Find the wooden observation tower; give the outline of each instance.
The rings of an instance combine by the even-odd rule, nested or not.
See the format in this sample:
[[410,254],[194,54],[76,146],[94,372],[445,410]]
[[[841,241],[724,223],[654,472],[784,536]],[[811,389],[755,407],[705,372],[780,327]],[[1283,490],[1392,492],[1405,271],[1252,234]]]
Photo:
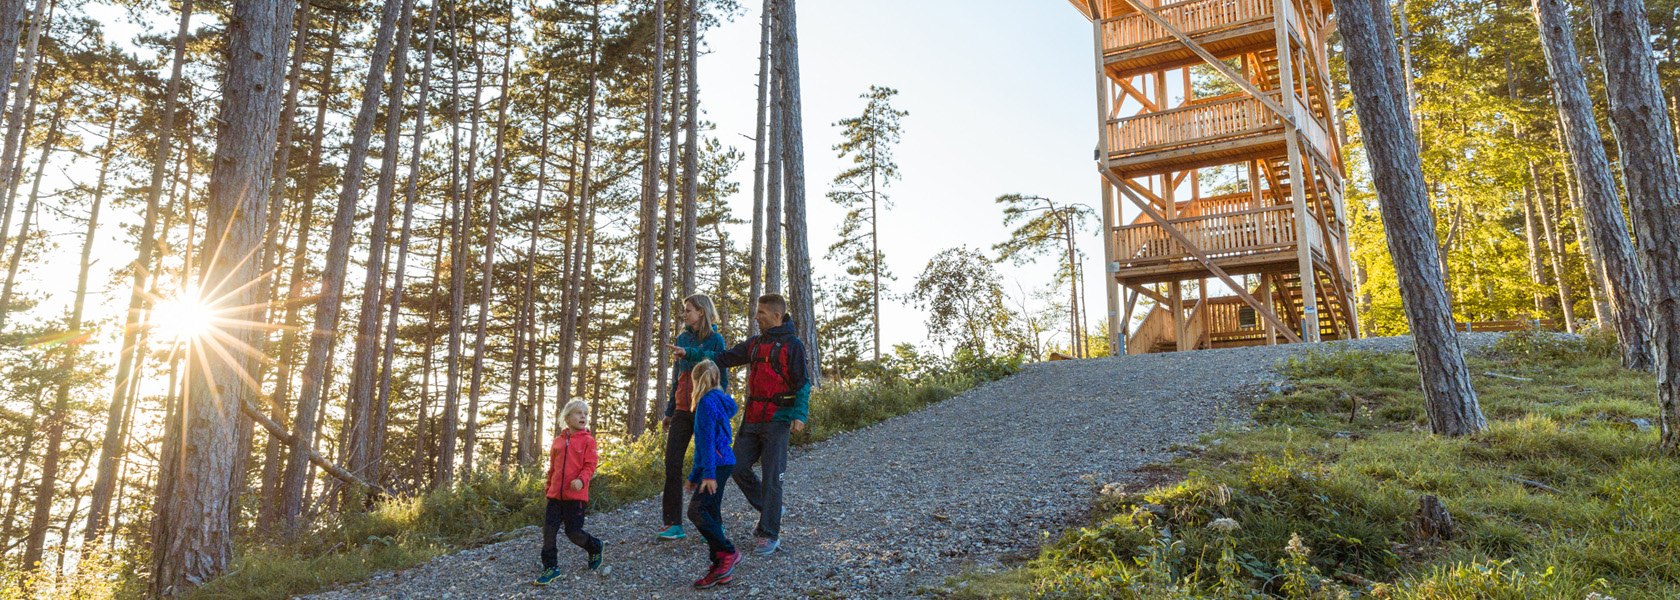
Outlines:
[[1099,116],[1099,146],[1110,332],[1130,323],[1140,296],[1156,303],[1136,331],[1120,340],[1130,354],[1356,337],[1343,196],[1343,169],[1324,39],[1332,24],[1328,0],[1069,0],[1093,25]]

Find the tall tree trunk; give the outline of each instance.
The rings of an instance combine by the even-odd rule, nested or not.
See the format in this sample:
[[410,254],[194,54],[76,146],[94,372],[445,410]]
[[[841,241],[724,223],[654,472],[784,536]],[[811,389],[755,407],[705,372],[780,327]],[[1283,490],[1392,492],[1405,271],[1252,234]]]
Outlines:
[[[259,276],[253,260],[259,248],[285,74],[287,42],[295,6],[292,2],[233,1],[232,21],[242,26],[229,29],[228,59],[216,153],[210,182],[207,230],[219,240],[213,252],[205,253],[201,268],[203,282],[217,282],[215,300],[234,321],[260,319],[249,284]],[[182,406],[183,434],[169,494],[159,498],[159,517],[164,525],[154,542],[153,594],[174,597],[226,570],[233,551],[227,505],[233,501],[228,486],[233,468],[238,407],[257,391],[250,388],[250,359],[211,358],[202,347],[193,350],[206,364],[188,374],[189,401]],[[236,343],[248,344],[256,337],[245,330],[227,333]]]
[[785,204],[783,167],[785,160],[784,150],[785,96],[785,80],[783,63],[786,52],[781,37],[783,15],[785,11],[781,0],[766,0],[774,4],[771,20],[775,38],[771,50],[772,73],[768,106],[770,112],[768,129],[769,161],[766,167],[767,179],[765,218],[765,293],[786,294],[783,275],[787,266],[784,260],[784,242],[785,224],[783,212]]
[[1534,312],[1536,318],[1545,314],[1544,295],[1541,290],[1545,286],[1544,273],[1540,256],[1540,242],[1537,231],[1538,227],[1535,212],[1535,199],[1531,187],[1525,185],[1524,204],[1524,217],[1529,273],[1531,279],[1536,285],[1533,292]]
[[642,179],[638,257],[639,265],[636,287],[637,299],[634,311],[637,327],[633,338],[630,407],[630,430],[633,438],[642,431],[647,414],[650,360],[657,347],[653,342],[654,327],[659,309],[654,277],[658,261],[656,239],[659,235],[658,222],[659,159],[661,136],[660,125],[662,110],[664,55],[664,2],[655,1],[654,58],[646,112],[644,116],[645,150]]
[[499,244],[498,229],[501,209],[507,122],[507,112],[512,44],[512,19],[507,20],[506,34],[498,97],[497,124],[491,169],[490,213],[488,220],[484,255],[480,272],[481,285],[476,326],[474,356],[470,379],[468,417],[463,446],[463,468],[470,471],[476,468],[476,455],[479,403],[483,386],[483,377],[488,331],[488,319],[494,287],[494,263]]
[[[675,286],[678,240],[676,226],[676,216],[681,196],[679,158],[682,106],[682,84],[684,73],[681,67],[684,50],[682,42],[683,18],[682,0],[676,0],[676,10],[670,11],[672,23],[670,102],[666,170],[666,190],[660,242],[661,246],[661,267],[659,301],[659,344],[667,343],[674,338],[675,323],[671,316]],[[669,397],[670,387],[675,384],[670,378],[670,354],[659,350],[663,347],[656,344],[652,346],[658,353],[657,367],[659,384],[656,402],[662,402]]]
[[1394,259],[1408,323],[1413,334],[1432,432],[1455,437],[1485,430],[1486,421],[1479,406],[1456,333],[1436,253],[1437,245],[1414,132],[1406,121],[1409,109],[1401,81],[1389,13],[1366,0],[1336,0],[1334,6],[1343,35],[1348,71],[1360,122],[1364,125],[1365,140],[1391,255]]
[[1653,58],[1645,4],[1637,0],[1595,0],[1591,3],[1593,24],[1606,79],[1612,125],[1617,141],[1645,273],[1653,336],[1661,428],[1661,448],[1670,455],[1680,454],[1680,168]]
[[[11,104],[11,112],[7,117],[5,141],[0,154],[0,190],[7,190],[8,197],[4,211],[4,220],[0,222],[0,246],[3,246],[10,228],[10,220],[13,206],[11,196],[21,177],[20,166],[24,152],[25,136],[29,128],[25,123],[25,113],[33,111],[33,103],[28,100],[36,93],[35,68],[38,61],[40,39],[50,27],[58,0],[37,0],[30,14],[30,34],[23,50],[15,88],[16,99]],[[0,97],[6,96],[4,86],[0,84]],[[4,319],[4,311],[0,309],[0,319]],[[13,45],[7,52],[16,52]]]
[[[167,84],[160,115],[160,124],[152,158],[152,165],[136,258],[130,265],[132,276],[128,310],[125,314],[115,378],[89,510],[86,538],[89,542],[107,526],[109,506],[119,459],[126,453],[123,438],[118,435],[118,423],[136,378],[134,369],[141,314],[149,308],[144,282],[155,248],[157,213],[170,153],[193,0],[182,0],[180,21],[175,38],[170,78]],[[0,81],[8,80],[12,62],[9,54],[15,52],[16,23],[6,17],[22,6],[22,0],[0,0],[0,62]],[[0,93],[0,109],[3,109],[4,95]]]
[[783,0],[782,57],[782,75],[785,110],[783,121],[783,151],[787,192],[786,205],[788,232],[788,268],[793,316],[800,338],[805,342],[807,367],[813,387],[821,382],[821,353],[814,312],[815,307],[806,216],[806,185],[804,167],[801,96],[796,9],[796,0]]
[[761,11],[761,37],[757,88],[755,136],[752,233],[749,266],[749,294],[743,306],[747,314],[745,336],[749,338],[757,335],[759,331],[755,317],[757,300],[763,293],[764,255],[766,152],[768,129],[767,111],[770,92],[770,55],[774,0],[765,0]]
[[[581,230],[584,249],[578,272],[584,281],[576,301],[581,307],[576,333],[576,339],[580,349],[588,338],[588,329],[595,278],[594,273],[594,249],[596,237],[588,233],[594,231],[596,208],[594,199],[593,160],[596,149],[596,128],[600,85],[599,68],[599,26],[597,13],[596,21],[592,24],[590,82],[585,107],[585,121],[584,144],[581,159],[581,171],[578,177],[578,195],[581,206],[586,207],[587,217]],[[577,395],[582,397],[586,378],[578,377]],[[592,376],[599,377],[599,372],[593,372]],[[586,355],[579,363],[586,361]],[[590,414],[598,414],[598,409]],[[556,417],[560,414],[557,408]]]
[[[285,407],[293,391],[291,384],[295,367],[299,333],[302,329],[301,309],[306,302],[304,280],[308,263],[308,246],[314,224],[314,201],[320,189],[319,173],[322,161],[327,110],[335,92],[333,83],[341,22],[335,20],[324,59],[310,145],[310,152],[302,179],[299,196],[302,203],[297,216],[298,237],[294,240],[285,305],[285,314],[273,397],[278,406]],[[263,507],[258,516],[258,526],[265,531],[274,531],[284,518],[285,510],[282,491],[285,466],[279,455],[280,449],[276,446],[269,454],[265,463],[262,487]],[[276,422],[284,424],[284,418],[275,418]]]
[[[411,144],[410,163],[404,189],[404,204],[397,259],[393,274],[393,283],[389,301],[389,315],[381,361],[377,401],[379,412],[375,419],[370,446],[370,479],[380,482],[381,478],[385,441],[387,436],[385,415],[388,410],[391,397],[395,354],[401,308],[405,290],[405,278],[413,230],[413,214],[418,194],[418,185],[422,172],[422,164],[436,37],[436,27],[441,11],[434,5],[429,11],[426,32],[427,39],[423,57],[420,91],[415,110],[415,128]],[[423,438],[418,433],[424,429],[425,400],[416,415],[415,431],[417,439]],[[420,394],[425,398],[424,384]]]
[[1566,257],[1561,241],[1562,237],[1558,230],[1561,225],[1555,206],[1547,200],[1540,189],[1540,181],[1536,167],[1530,162],[1528,166],[1531,181],[1530,186],[1539,198],[1538,206],[1542,229],[1550,251],[1553,277],[1557,285],[1558,299],[1567,331],[1573,334],[1575,327],[1573,289],[1565,273],[1567,267],[1565,263]]
[[1648,371],[1653,368],[1652,343],[1643,306],[1646,293],[1644,278],[1640,272],[1600,133],[1574,43],[1574,31],[1561,0],[1535,0],[1533,5],[1553,86],[1561,127],[1581,195],[1580,203],[1590,237],[1603,271],[1590,273],[1592,277],[1604,277],[1607,283],[1605,291],[1621,345],[1623,367]]
[[[391,213],[400,153],[400,140],[414,0],[402,0],[391,67],[390,95],[387,101],[379,177],[376,184],[375,200],[358,322],[353,355],[348,398],[352,427],[348,437],[348,469],[354,474],[374,480],[380,479],[380,473],[370,468],[377,459],[373,451],[376,422],[386,409],[377,403],[375,382],[382,316],[387,240],[391,233]],[[387,345],[395,345],[394,338],[382,342]]]
[[283,479],[282,502],[285,535],[295,536],[302,524],[304,493],[308,477],[309,455],[313,450],[316,433],[316,414],[326,389],[328,358],[335,341],[349,256],[351,230],[360,193],[368,146],[383,91],[386,64],[390,59],[395,31],[403,3],[396,0],[388,0],[384,3],[359,109],[354,122],[341,191],[331,233],[316,306],[315,321],[309,337],[309,349],[302,377],[293,442]]
[[[443,487],[451,486],[456,475],[455,452],[458,440],[459,408],[462,344],[462,326],[465,310],[465,275],[469,258],[467,241],[472,210],[477,154],[480,100],[483,80],[482,62],[475,60],[479,65],[476,71],[472,101],[464,184],[461,180],[458,153],[452,153],[452,172],[456,173],[451,186],[451,201],[455,212],[450,270],[450,321],[446,370],[446,389],[441,419],[437,485]],[[452,65],[458,75],[460,68],[459,48],[452,48]],[[452,122],[458,123],[458,93],[451,109]],[[474,56],[478,56],[476,26],[470,34]],[[457,28],[455,8],[452,4],[450,11],[452,29]]]
[[78,372],[84,310],[87,293],[92,251],[96,238],[99,217],[106,189],[106,178],[116,143],[115,135],[119,112],[114,105],[101,154],[99,172],[90,207],[79,265],[79,273],[72,311],[66,326],[66,335],[73,339],[61,348],[57,371],[61,381],[57,381],[54,404],[45,421],[47,432],[46,452],[42,462],[40,479],[37,485],[31,523],[22,564],[27,571],[41,559],[55,492],[65,427],[68,420],[73,381],[71,374]]
[[55,109],[40,156],[19,231],[14,240],[14,247],[3,286],[0,286],[0,329],[4,326],[10,313],[15,281],[23,260],[26,243],[29,238],[33,218],[39,203],[41,182],[45,179],[45,169],[61,135],[61,119],[64,101],[60,100]]
[[[516,324],[516,335],[509,398],[510,429],[514,411],[519,410],[520,435],[517,444],[517,464],[522,467],[529,466],[533,455],[534,435],[531,408],[541,406],[542,398],[535,378],[541,363],[535,352],[534,334],[535,314],[535,269],[538,258],[538,240],[543,222],[544,196],[547,183],[547,168],[550,127],[548,109],[549,104],[544,103],[542,109],[537,161],[538,166],[534,206],[530,217],[531,225],[522,293]],[[530,398],[523,406],[518,401],[521,381],[524,377],[523,367],[528,362],[531,375],[527,391]],[[509,462],[509,446],[511,434],[504,433],[502,460],[504,468]],[[546,78],[542,90],[545,97],[550,93]]]
[[696,293],[696,286],[698,187],[698,78],[697,74],[700,0],[690,0],[686,3],[685,36],[686,49],[685,64],[687,73],[685,103],[685,137],[683,156],[684,185],[682,203],[682,288],[681,295],[685,298]]

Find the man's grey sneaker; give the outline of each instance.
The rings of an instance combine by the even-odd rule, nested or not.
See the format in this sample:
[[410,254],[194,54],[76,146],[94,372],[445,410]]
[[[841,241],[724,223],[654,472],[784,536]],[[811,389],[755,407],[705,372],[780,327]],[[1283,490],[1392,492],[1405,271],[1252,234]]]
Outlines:
[[779,549],[779,539],[775,538],[757,538],[754,553],[763,556],[771,555]]

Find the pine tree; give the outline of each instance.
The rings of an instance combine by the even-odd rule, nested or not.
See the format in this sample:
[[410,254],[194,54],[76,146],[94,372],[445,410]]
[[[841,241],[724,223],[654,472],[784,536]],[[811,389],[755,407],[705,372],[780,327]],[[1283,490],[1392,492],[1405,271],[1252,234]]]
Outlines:
[[891,103],[898,90],[880,86],[872,86],[862,97],[868,101],[861,115],[839,121],[843,140],[834,147],[841,159],[850,159],[851,166],[835,176],[828,198],[848,211],[841,225],[839,239],[829,247],[827,258],[842,261],[850,279],[842,284],[842,296],[836,304],[841,313],[826,316],[837,339],[825,335],[825,343],[837,358],[842,355],[858,356],[861,338],[872,337],[870,361],[878,364],[881,360],[880,306],[884,287],[883,280],[891,281],[895,278],[886,267],[880,247],[879,231],[882,212],[893,205],[885,190],[901,175],[892,151],[901,138],[901,119],[909,113],[894,108]]

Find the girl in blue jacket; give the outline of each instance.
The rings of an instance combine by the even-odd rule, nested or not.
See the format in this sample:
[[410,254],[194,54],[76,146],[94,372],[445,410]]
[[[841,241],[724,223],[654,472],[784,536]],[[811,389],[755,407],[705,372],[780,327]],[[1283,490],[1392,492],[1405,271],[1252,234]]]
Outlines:
[[[682,525],[683,507],[683,467],[694,428],[694,399],[699,398],[706,389],[694,386],[691,373],[698,364],[725,350],[726,344],[717,327],[718,315],[712,300],[707,295],[693,295],[684,300],[681,315],[684,328],[672,345],[689,350],[674,361],[671,376],[672,384],[662,423],[666,430],[665,477],[662,499],[662,523],[665,529],[658,534],[658,539],[677,540],[687,537]],[[719,370],[721,387],[727,389],[728,370]]]
[[736,401],[720,387],[721,379],[719,369],[713,362],[707,360],[699,363],[691,372],[694,388],[694,455],[693,468],[688,477],[687,489],[693,493],[687,515],[708,544],[711,560],[711,569],[693,585],[702,589],[732,582],[732,570],[742,556],[724,534],[721,517],[721,498],[736,461],[732,448],[731,420],[737,409]]

